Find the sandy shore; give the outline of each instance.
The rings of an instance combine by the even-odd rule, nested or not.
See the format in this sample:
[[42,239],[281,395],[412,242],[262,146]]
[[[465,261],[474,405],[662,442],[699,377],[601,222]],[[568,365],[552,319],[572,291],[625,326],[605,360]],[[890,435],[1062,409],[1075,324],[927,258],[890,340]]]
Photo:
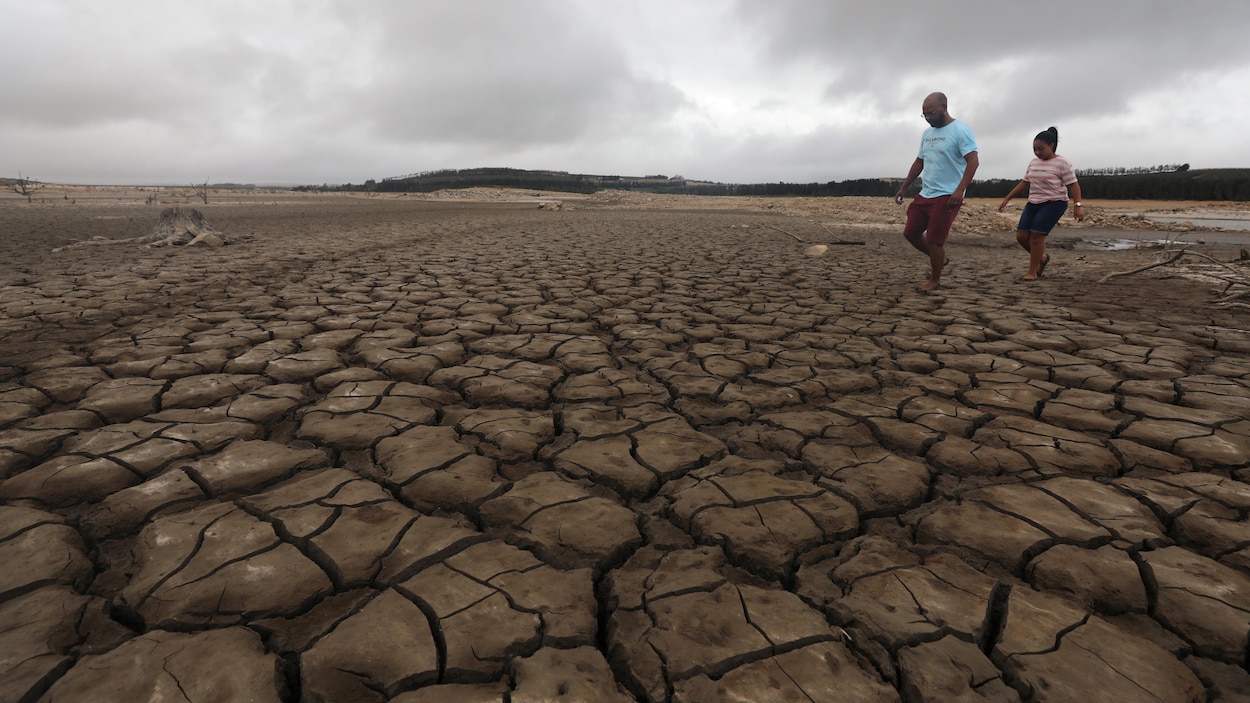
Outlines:
[[[1245,313],[1216,307],[1220,266],[1200,260],[1099,283],[1100,277],[1155,261],[1157,250],[1087,248],[1078,242],[1174,234],[1117,204],[1091,204],[1092,222],[1057,231],[1044,280],[1020,283],[1026,261],[996,203],[973,201],[959,220],[942,291],[919,294],[926,263],[901,240],[902,209],[880,199],[682,199],[611,193],[576,198],[506,191],[377,197],[288,193],[214,193],[207,204],[149,191],[66,189],[33,204],[0,198],[0,560],[0,699],[21,700],[145,699],[176,686],[191,700],[525,701],[936,700],[1228,701],[1250,689],[1250,330]],[[196,207],[232,244],[218,249],[73,243],[143,236],[169,206]],[[1242,240],[1203,232],[1203,254],[1233,263]],[[1167,211],[1210,204],[1157,204]]]

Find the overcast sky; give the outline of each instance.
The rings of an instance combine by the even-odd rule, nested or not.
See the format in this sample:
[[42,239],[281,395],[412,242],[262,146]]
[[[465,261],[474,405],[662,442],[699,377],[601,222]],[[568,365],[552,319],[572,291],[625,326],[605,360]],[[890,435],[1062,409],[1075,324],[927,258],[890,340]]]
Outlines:
[[947,92],[951,114],[972,126],[980,147],[981,177],[1018,178],[1029,162],[1033,135],[1052,124],[1060,129],[1060,151],[1080,168],[1188,163],[1194,168],[1250,167],[1250,3],[1245,0],[1054,0],[1044,3],[980,0],[878,2],[851,0],[208,0],[3,0],[0,14],[0,176],[85,184],[187,184],[205,181],[288,185],[355,182],[428,170],[493,166],[619,175],[680,174],[690,179],[738,183],[811,182],[905,175],[920,142],[922,99],[933,90]]

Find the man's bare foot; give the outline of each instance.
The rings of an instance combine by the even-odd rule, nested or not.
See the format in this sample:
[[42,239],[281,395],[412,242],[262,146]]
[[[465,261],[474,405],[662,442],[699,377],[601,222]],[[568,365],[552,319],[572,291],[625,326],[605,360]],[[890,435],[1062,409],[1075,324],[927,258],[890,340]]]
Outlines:
[[918,287],[917,290],[921,292],[927,292],[942,289],[941,283],[932,281],[927,281],[926,283]]

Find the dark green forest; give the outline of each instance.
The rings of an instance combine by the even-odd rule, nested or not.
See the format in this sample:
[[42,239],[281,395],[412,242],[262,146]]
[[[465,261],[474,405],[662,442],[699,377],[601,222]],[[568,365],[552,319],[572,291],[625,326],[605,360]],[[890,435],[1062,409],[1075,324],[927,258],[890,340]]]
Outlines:
[[[295,190],[365,192],[422,192],[473,187],[506,187],[555,192],[588,193],[611,189],[667,194],[825,197],[830,196],[893,196],[902,178],[855,179],[822,183],[791,183],[729,184],[692,181],[679,176],[652,175],[637,177],[577,174],[558,171],[539,171],[505,168],[460,169],[449,169],[419,173],[358,184],[299,186]],[[1109,199],[1250,201],[1250,169],[1191,169],[1185,164],[1174,166],[1078,170],[1083,199]],[[968,197],[1002,198],[1019,182],[1014,179],[989,179],[972,182]]]

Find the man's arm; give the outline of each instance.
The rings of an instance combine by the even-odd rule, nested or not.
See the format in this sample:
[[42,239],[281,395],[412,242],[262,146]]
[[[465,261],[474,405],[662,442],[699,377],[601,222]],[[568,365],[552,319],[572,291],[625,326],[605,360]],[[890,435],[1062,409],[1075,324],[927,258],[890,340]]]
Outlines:
[[973,179],[973,177],[979,165],[979,159],[978,152],[974,151],[965,155],[966,166],[965,171],[956,190],[951,196],[948,202],[948,207],[959,207],[962,203],[967,187]]
[[895,196],[895,201],[901,205],[904,200],[905,192],[921,173],[923,169],[924,163],[923,159],[917,157],[914,161],[905,180]]

